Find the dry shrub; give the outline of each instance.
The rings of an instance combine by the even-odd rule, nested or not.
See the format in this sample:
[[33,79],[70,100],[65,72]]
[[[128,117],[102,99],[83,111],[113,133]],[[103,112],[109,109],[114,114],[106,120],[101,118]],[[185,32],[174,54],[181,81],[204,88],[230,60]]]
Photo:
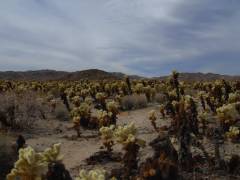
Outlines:
[[123,110],[127,110],[136,109],[147,107],[147,99],[145,95],[143,94],[139,95],[135,94],[134,95],[124,96],[121,100],[121,106]]
[[160,104],[164,104],[166,101],[167,100],[166,95],[165,95],[162,93],[157,93],[155,96],[155,97],[154,101]]
[[18,94],[11,92],[7,93],[5,93],[0,95],[0,122],[1,122],[3,126],[14,129],[19,130],[27,129],[32,127],[36,119],[44,118],[43,117],[43,112],[41,104],[37,101],[37,97],[35,93],[31,92],[26,92]]
[[64,105],[60,103],[59,105],[58,103],[55,109],[54,113],[57,119],[61,121],[68,121],[70,118],[69,113],[65,106]]

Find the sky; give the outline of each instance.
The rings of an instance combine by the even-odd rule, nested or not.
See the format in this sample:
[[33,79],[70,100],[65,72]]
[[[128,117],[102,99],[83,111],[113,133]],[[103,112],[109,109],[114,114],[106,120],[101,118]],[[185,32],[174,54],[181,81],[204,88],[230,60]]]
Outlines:
[[1,0],[0,5],[0,71],[12,70],[17,71],[48,69],[71,71],[96,68],[108,71],[147,76],[156,76],[169,74],[174,69],[183,72],[208,72],[235,75],[240,75],[240,0]]

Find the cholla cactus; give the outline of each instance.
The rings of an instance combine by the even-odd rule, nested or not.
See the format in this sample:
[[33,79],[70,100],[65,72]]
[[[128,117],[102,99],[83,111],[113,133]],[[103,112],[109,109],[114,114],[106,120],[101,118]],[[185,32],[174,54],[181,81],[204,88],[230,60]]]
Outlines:
[[144,85],[141,83],[137,83],[135,87],[134,88],[134,92],[138,94],[141,94],[143,91]]
[[61,162],[63,158],[62,154],[61,156],[60,153],[60,149],[61,145],[59,142],[58,144],[54,144],[52,147],[48,148],[42,153],[43,155],[44,162],[45,161],[49,163],[54,162]]
[[129,124],[128,124],[124,126],[118,126],[114,132],[114,136],[115,136],[117,142],[123,144],[123,145],[127,145],[129,143],[136,143],[141,146],[144,146],[145,145],[145,141],[144,141],[140,139],[136,138],[137,130],[134,124],[135,123],[131,123]]
[[89,93],[89,89],[83,89],[83,91],[82,89],[80,93],[84,100],[85,98],[86,97],[91,93]]
[[179,75],[179,73],[175,70],[173,71],[172,72],[172,76],[171,74],[170,82],[171,86],[175,89],[176,96],[178,101],[180,100],[180,96],[179,83],[178,79]]
[[135,140],[135,135],[137,131],[136,127],[135,127],[134,123],[130,123],[130,124],[123,126],[118,126],[114,133],[115,133],[115,135],[117,142],[121,143],[122,144],[126,144],[130,142],[134,142]]
[[79,116],[74,116],[73,119],[73,127],[77,133],[77,136],[80,137],[81,136],[80,129],[80,125],[81,117]]
[[165,118],[165,107],[162,103],[159,108],[159,110],[163,118]]
[[114,114],[118,114],[118,112],[119,112],[117,103],[115,101],[111,101],[107,103],[107,109],[108,111],[113,113]]
[[168,93],[169,99],[173,101],[173,100],[177,100],[177,95],[176,91],[171,91]]
[[90,112],[91,108],[90,107],[87,103],[82,103],[79,108],[80,116],[82,117],[89,118],[91,113]]
[[73,127],[76,131],[77,132],[77,136],[80,137],[80,125],[82,125],[84,127],[88,127],[91,115],[90,106],[88,104],[84,103],[82,103],[80,107],[76,107],[71,111],[71,115],[73,119]]
[[220,121],[222,125],[226,124],[224,125],[229,125],[233,124],[236,120],[240,118],[240,115],[237,109],[236,108],[237,104],[236,103],[232,103],[230,104],[224,105],[221,107],[217,109],[217,115],[220,120]]
[[131,83],[130,80],[128,76],[126,76],[125,79],[125,81],[128,87],[128,90],[129,94],[133,94],[132,93]]
[[106,98],[106,95],[103,93],[97,93],[96,96],[97,101],[98,100],[102,100]]
[[234,140],[238,139],[240,136],[240,131],[238,127],[232,126],[230,127],[228,132],[226,132],[226,136],[231,139]]
[[111,85],[109,84],[105,84],[104,89],[105,93],[106,92],[109,96],[111,92]]
[[44,158],[43,154],[35,152],[35,150],[31,147],[26,147],[28,148],[20,149],[19,152],[19,158],[17,162],[15,163],[14,167],[11,171],[11,173],[7,175],[7,180],[14,180],[17,178],[19,178],[25,180],[41,180],[43,175],[46,174],[48,168],[48,164],[44,159]]
[[200,100],[203,110],[207,109],[206,108],[206,106],[204,98],[206,96],[204,91],[200,91],[198,94],[198,96]]
[[234,92],[236,93],[230,93],[229,95],[228,102],[231,103],[235,103],[240,101],[240,93]]
[[149,103],[151,100],[151,87],[149,85],[145,87],[143,87],[143,90],[145,94],[148,101]]
[[51,99],[50,102],[50,106],[51,112],[54,112],[56,108],[57,103],[56,99]]
[[155,110],[151,110],[148,114],[150,116],[148,116],[150,121],[151,121],[155,122],[157,118],[156,115],[156,111]]
[[116,125],[117,117],[118,112],[119,114],[118,105],[115,101],[110,101],[112,102],[108,102],[106,106],[107,106],[107,111],[111,113],[112,113],[110,120],[111,119],[110,125],[111,124],[112,124]]
[[102,169],[97,169],[88,171],[85,170],[81,170],[78,177],[75,178],[75,180],[106,180],[106,171]]
[[206,132],[208,120],[211,118],[213,118],[213,115],[211,114],[209,109],[206,109],[205,111],[198,114],[198,117],[200,125],[202,130],[202,134],[205,134]]
[[148,114],[148,117],[151,122],[152,125],[157,132],[158,130],[156,123],[157,117],[156,115],[156,111],[155,110],[151,110]]
[[215,82],[211,90],[211,94],[218,102],[220,105],[222,102],[222,97],[223,93],[222,82],[219,80],[215,81]]
[[74,107],[79,107],[81,102],[81,100],[80,96],[74,96],[72,99],[72,103],[76,106]]
[[114,139],[114,131],[115,127],[116,126],[112,125],[109,127],[104,127],[100,128],[101,138],[103,142],[103,145],[107,148],[108,152],[111,152],[112,151],[112,147],[114,144],[113,137]]
[[125,152],[124,157],[123,155],[124,172],[122,176],[123,179],[128,179],[134,169],[137,169],[137,158],[140,147],[145,145],[145,141],[142,140],[137,138],[136,136],[137,132],[137,130],[133,123],[130,123],[130,124],[123,126],[121,126],[117,127],[114,133],[114,137],[115,136],[117,142],[121,143]]
[[212,112],[216,112],[216,108],[215,101],[214,97],[211,97],[210,94],[206,94],[205,99],[207,104],[210,108]]
[[110,119],[112,115],[112,114],[113,113],[109,112],[103,110],[99,110],[97,111],[98,125],[99,127],[106,126],[108,126],[110,123]]
[[86,97],[84,101],[84,102],[90,106],[91,104],[92,106],[93,101],[94,100],[90,97]]
[[61,161],[62,161],[63,156],[60,155],[60,144],[55,144],[50,148],[46,149],[44,152],[40,152],[38,153],[31,147],[24,148],[20,149],[19,154],[19,158],[17,162],[15,163],[14,167],[11,171],[7,176],[7,180],[14,180],[18,179],[23,180],[32,180],[53,179],[60,179],[64,178],[67,179],[71,178],[69,173],[65,168]]
[[106,110],[106,102],[105,101],[106,97],[105,93],[98,93],[96,94],[96,98],[98,105],[98,107],[101,109]]

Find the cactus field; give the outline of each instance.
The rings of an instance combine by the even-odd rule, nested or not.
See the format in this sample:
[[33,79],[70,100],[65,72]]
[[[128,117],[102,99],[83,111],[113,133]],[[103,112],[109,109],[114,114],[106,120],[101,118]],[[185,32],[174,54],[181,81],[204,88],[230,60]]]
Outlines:
[[146,78],[134,79],[127,76],[121,79],[85,80],[60,80],[46,81],[0,80],[0,179],[15,180],[131,180],[211,180],[240,179],[240,81],[219,79],[214,81],[184,81],[179,79],[179,74],[176,70],[169,77],[163,80]]

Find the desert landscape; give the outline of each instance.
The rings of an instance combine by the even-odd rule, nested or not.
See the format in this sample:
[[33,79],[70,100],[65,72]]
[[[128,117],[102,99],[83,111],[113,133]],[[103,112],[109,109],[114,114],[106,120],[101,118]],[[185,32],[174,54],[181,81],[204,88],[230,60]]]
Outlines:
[[240,0],[74,0],[1,0],[0,5],[0,180],[240,180],[240,35]]
[[[17,178],[28,179],[93,179],[134,179],[138,180],[147,179],[239,179],[240,165],[240,140],[239,124],[240,116],[240,82],[236,77],[225,80],[223,76],[215,75],[213,79],[201,81],[196,79],[197,74],[191,81],[191,75],[184,79],[184,75],[174,70],[170,76],[162,78],[155,78],[131,77],[104,72],[104,75],[97,75],[103,79],[86,79],[104,71],[88,70],[81,74],[82,79],[78,81],[74,80],[27,80],[23,78],[18,80],[1,80],[1,149],[0,153],[1,171],[1,178],[13,179]],[[52,78],[46,75],[44,77]]]

